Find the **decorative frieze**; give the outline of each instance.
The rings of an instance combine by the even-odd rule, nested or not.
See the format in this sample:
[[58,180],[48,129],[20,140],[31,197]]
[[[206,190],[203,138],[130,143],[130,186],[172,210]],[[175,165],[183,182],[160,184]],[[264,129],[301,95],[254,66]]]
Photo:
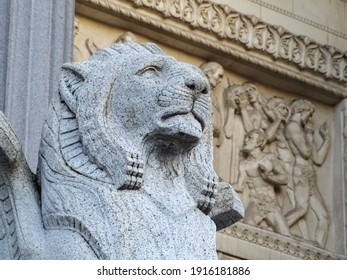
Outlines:
[[[345,259],[345,256],[336,254],[327,250],[322,249],[315,247],[311,244],[302,242],[300,239],[291,237],[284,236],[258,228],[240,222],[218,232],[228,238],[234,238],[241,241],[245,241],[249,243],[251,248],[255,244],[258,251],[260,247],[271,250],[275,253],[276,252],[283,254],[289,255],[294,258],[300,259],[313,260]],[[230,254],[230,252],[224,252],[222,253]],[[224,248],[217,248],[220,250]]]
[[[343,84],[346,79],[346,57],[332,48],[320,46],[306,38],[298,37],[287,32],[282,28],[268,25],[253,17],[243,15],[226,6],[217,5],[205,0],[201,1],[196,0],[182,1],[148,1],[134,0],[130,1],[118,0],[77,0],[77,11],[84,15],[97,19],[94,10],[110,15],[114,18],[139,24],[143,27],[150,27],[151,31],[166,34],[183,42],[190,42],[191,46],[196,46],[203,51],[213,52],[224,57],[225,62],[242,66],[252,65],[253,69],[261,69],[261,73],[273,73],[272,77],[283,78],[294,83],[294,90],[301,93],[297,86],[307,85],[306,95],[311,95],[315,98],[327,103],[334,104],[343,98],[347,96],[347,91]],[[277,64],[272,60],[279,57]],[[163,20],[163,16],[169,20]]]
[[252,49],[264,52],[276,59],[281,59],[298,65],[300,68],[313,70],[322,74],[327,78],[334,79],[343,82],[347,82],[347,60],[346,55],[329,46],[323,46],[311,40],[307,37],[297,36],[289,32],[282,27],[266,24],[256,17],[242,14],[225,5],[214,4],[207,0],[187,0],[183,1],[173,0],[131,0],[138,7],[145,7],[153,9],[161,13],[166,17],[174,18],[189,24],[193,28],[200,28],[216,34],[222,39],[230,39],[238,42],[248,49]]

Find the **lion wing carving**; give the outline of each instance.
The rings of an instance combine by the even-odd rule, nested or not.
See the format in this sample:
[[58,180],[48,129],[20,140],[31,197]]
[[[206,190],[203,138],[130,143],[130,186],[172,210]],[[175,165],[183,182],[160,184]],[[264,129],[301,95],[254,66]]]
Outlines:
[[[25,160],[19,143],[5,116],[0,111],[0,209],[0,259],[39,259],[43,257],[44,253],[44,233],[39,202],[38,187],[30,170]],[[32,236],[32,232],[35,232],[35,237]]]

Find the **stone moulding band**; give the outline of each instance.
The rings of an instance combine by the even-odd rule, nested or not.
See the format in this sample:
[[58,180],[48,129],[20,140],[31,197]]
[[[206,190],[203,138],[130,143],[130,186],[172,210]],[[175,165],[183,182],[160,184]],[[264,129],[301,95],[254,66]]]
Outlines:
[[282,27],[266,24],[256,17],[240,14],[226,5],[222,5],[214,4],[206,0],[194,0],[180,1],[158,0],[154,1],[142,0],[131,0],[137,6],[143,6],[154,9],[159,12],[163,13],[166,17],[173,17],[190,24],[193,28],[201,28],[217,34],[221,38],[226,38],[237,41],[243,45],[248,49],[255,49],[266,53],[272,56],[276,59],[281,58],[296,64],[301,68],[307,68],[319,72],[327,77],[341,81],[347,82],[347,60],[346,56],[332,47],[319,45],[307,37],[296,36],[287,31]]
[[301,242],[291,237],[284,236],[279,234],[256,227],[239,222],[218,232],[227,236],[246,241],[253,244],[285,254],[290,255],[299,259],[316,260],[326,260],[345,259],[346,256],[336,254],[327,250],[318,248],[313,245]]
[[[77,0],[77,2],[98,9],[105,10],[109,13],[142,22],[171,34],[215,50],[221,53],[252,64],[309,85],[323,90],[339,100],[347,97],[347,91],[343,84],[347,82],[347,56],[330,46],[323,46],[311,41],[308,37],[296,36],[288,32],[284,28],[267,24],[255,17],[241,14],[225,5],[218,5],[206,0],[191,0],[181,1],[157,0],[153,1],[145,0],[133,0],[129,1],[117,0]],[[178,20],[187,27],[217,35],[223,42],[211,39],[206,36],[180,28],[167,21],[160,20],[140,12],[141,7],[146,9],[169,19]],[[296,68],[289,65],[295,65],[302,70],[310,70],[314,75],[306,75]],[[291,63],[285,66],[279,63],[274,63],[273,59]],[[253,55],[248,51],[256,51],[264,57]],[[236,43],[246,50],[230,46]],[[128,7],[130,1],[137,10]]]
[[299,16],[284,9],[282,9],[276,6],[266,2],[259,0],[248,0],[248,1],[259,5],[266,8],[277,12],[282,14],[286,16],[302,22],[306,24],[322,30],[344,39],[347,39],[347,34],[338,31],[330,28],[318,23],[301,16]]

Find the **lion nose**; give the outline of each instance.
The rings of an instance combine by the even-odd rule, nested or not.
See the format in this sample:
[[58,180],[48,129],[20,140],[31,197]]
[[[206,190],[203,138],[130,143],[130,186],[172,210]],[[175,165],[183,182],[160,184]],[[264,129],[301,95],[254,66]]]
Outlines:
[[209,90],[208,89],[208,85],[207,81],[203,75],[198,72],[192,71],[191,72],[189,71],[191,73],[187,73],[187,74],[184,78],[184,82],[186,87],[191,90],[193,94],[207,94]]

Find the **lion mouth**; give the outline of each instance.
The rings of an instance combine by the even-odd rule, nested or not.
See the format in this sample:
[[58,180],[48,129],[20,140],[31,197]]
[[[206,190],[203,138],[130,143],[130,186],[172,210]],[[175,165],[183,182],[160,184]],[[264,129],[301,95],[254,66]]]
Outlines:
[[170,112],[166,114],[161,117],[162,121],[175,117],[181,117],[186,120],[192,119],[192,118],[197,121],[200,125],[201,127],[201,131],[204,131],[205,127],[205,123],[201,117],[197,115],[194,111],[177,111],[173,112]]

